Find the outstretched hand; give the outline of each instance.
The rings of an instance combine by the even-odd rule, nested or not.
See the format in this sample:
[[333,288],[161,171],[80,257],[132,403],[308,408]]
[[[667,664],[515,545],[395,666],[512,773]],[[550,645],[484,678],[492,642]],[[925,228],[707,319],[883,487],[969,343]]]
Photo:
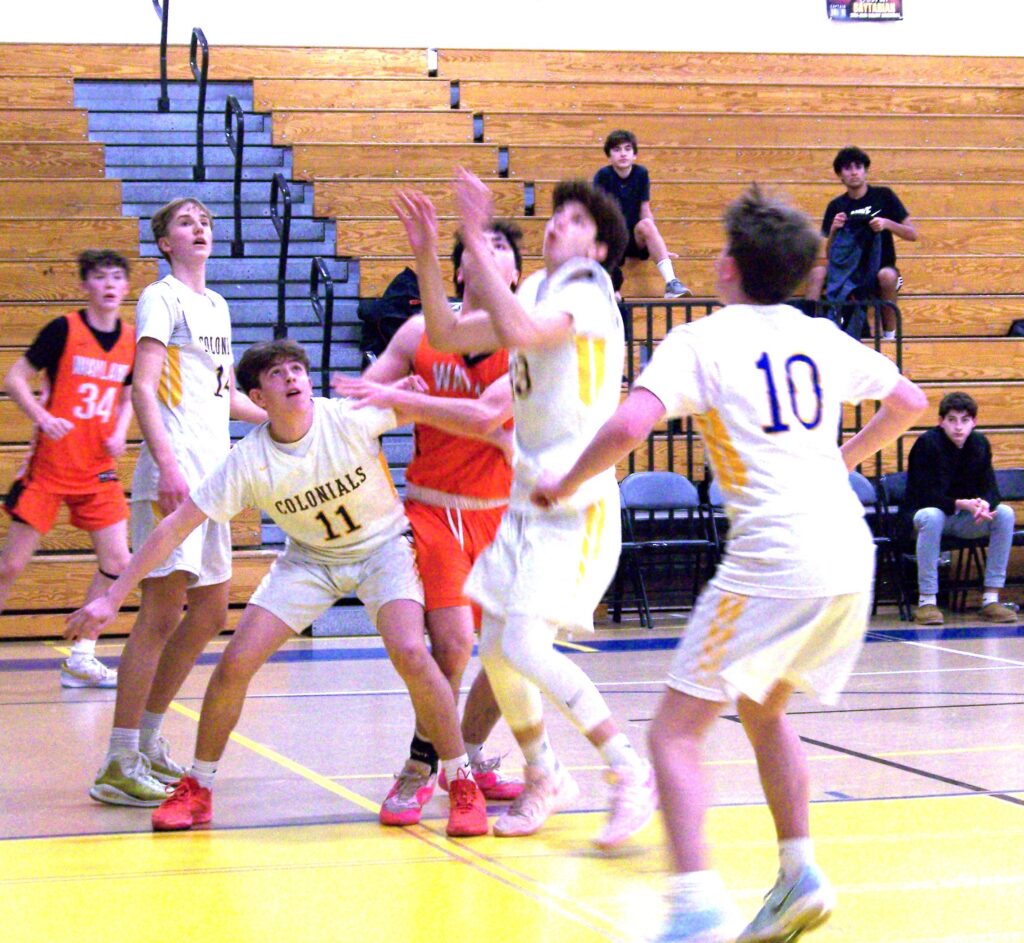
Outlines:
[[437,257],[438,232],[436,211],[430,199],[419,190],[400,190],[391,205],[406,231],[410,246],[415,256],[425,255]]
[[456,169],[454,191],[457,210],[462,220],[466,238],[483,233],[490,226],[494,213],[494,202],[493,195],[487,186],[477,177],[462,167]]
[[103,628],[111,623],[116,616],[118,611],[104,594],[67,617],[64,638],[74,640],[81,638],[95,638]]

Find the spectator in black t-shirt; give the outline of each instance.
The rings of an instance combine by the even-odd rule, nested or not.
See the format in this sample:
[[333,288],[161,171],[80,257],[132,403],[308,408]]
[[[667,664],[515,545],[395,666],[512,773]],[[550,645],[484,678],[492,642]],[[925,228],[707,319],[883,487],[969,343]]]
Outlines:
[[[823,218],[822,234],[827,237],[830,253],[837,233],[841,230],[853,226],[866,226],[881,236],[879,267],[874,283],[867,288],[870,294],[876,293],[884,301],[894,303],[903,281],[896,264],[896,255],[893,236],[909,241],[917,241],[918,234],[904,205],[890,188],[868,185],[869,156],[858,147],[845,147],[838,152],[832,164],[847,192],[829,202]],[[814,268],[808,278],[806,297],[815,300],[820,299],[829,272],[825,265]],[[883,306],[882,315],[885,337],[895,337],[896,318],[894,311],[888,306]]]
[[[593,184],[616,199],[623,213],[629,234],[629,241],[624,257],[642,259],[652,258],[665,281],[665,298],[676,298],[692,295],[691,291],[675,276],[671,260],[679,256],[669,251],[656,225],[650,203],[650,181],[647,169],[636,163],[637,139],[631,131],[617,130],[608,135],[604,145],[604,151],[610,162],[594,176]],[[614,286],[617,292],[622,283],[621,263],[611,270]]]

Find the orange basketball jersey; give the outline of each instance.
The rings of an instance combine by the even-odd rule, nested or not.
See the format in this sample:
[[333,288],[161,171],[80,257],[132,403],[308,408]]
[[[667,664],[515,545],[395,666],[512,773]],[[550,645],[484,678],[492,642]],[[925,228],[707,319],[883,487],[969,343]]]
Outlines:
[[[511,469],[500,449],[482,440],[454,435],[420,423],[415,425],[415,452],[406,472],[406,480],[412,484],[450,494],[483,499],[507,499],[511,485]],[[479,360],[437,351],[429,345],[425,333],[417,348],[414,360],[414,373],[427,382],[430,395],[457,398],[478,398],[487,387],[508,372],[508,351],[500,350]]]
[[115,472],[115,460],[105,451],[104,442],[115,430],[121,390],[133,367],[135,348],[134,332],[123,325],[118,340],[109,352],[104,350],[79,314],[67,315],[68,337],[44,406],[53,416],[69,420],[75,427],[63,438],[54,442],[37,431],[25,477],[44,482],[63,493],[83,493],[96,490],[96,484]]

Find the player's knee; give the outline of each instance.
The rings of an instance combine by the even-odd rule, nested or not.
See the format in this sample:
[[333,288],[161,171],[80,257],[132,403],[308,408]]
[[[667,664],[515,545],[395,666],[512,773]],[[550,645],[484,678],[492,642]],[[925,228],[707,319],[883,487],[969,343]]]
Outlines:
[[24,570],[25,564],[5,557],[0,557],[0,582],[5,584],[13,582],[20,574]]
[[890,293],[896,291],[898,280],[898,276],[894,268],[887,267],[879,270],[877,277],[879,288],[882,293]]
[[634,228],[634,232],[635,236],[644,241],[657,234],[657,228],[654,222],[649,219],[643,219],[638,222]]
[[212,683],[228,687],[247,686],[261,663],[243,649],[232,650],[230,645],[222,655],[215,669]]
[[402,678],[412,678],[421,676],[428,671],[432,662],[432,656],[421,639],[403,639],[388,645],[388,652],[394,667]]
[[460,638],[450,638],[433,642],[431,649],[433,657],[443,674],[449,678],[462,673],[465,669],[470,659],[472,652],[472,638]]

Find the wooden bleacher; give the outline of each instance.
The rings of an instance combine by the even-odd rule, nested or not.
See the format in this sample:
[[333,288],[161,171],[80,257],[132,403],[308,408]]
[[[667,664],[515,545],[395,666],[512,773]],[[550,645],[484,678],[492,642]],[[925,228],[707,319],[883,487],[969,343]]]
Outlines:
[[[1024,356],[1016,341],[1003,338],[1010,321],[1024,316],[1024,239],[1020,224],[1024,177],[1024,59],[1002,58],[439,50],[437,76],[429,77],[423,49],[217,48],[210,78],[254,81],[255,107],[272,112],[274,142],[292,146],[294,176],[314,183],[316,213],[337,218],[337,252],[360,258],[363,296],[377,294],[410,258],[402,230],[389,209],[397,184],[423,188],[437,200],[443,247],[456,227],[448,187],[454,165],[467,166],[494,186],[499,210],[523,226],[526,272],[539,268],[540,241],[554,181],[569,175],[589,177],[605,162],[600,147],[609,130],[627,126],[640,137],[640,161],[652,170],[654,211],[671,247],[682,255],[676,270],[700,296],[713,293],[712,261],[721,243],[720,212],[751,179],[779,187],[817,220],[840,188],[830,168],[833,155],[844,144],[857,143],[873,155],[872,182],[893,185],[917,222],[921,241],[897,245],[906,284],[902,302],[905,371],[925,387],[932,405],[949,389],[967,389],[978,399],[999,466],[1024,466]],[[102,146],[86,141],[84,112],[73,107],[72,78],[155,78],[159,66],[156,46],[109,46],[5,45],[0,82],[0,313],[6,328],[0,355],[2,370],[46,321],[77,301],[73,256],[90,236],[136,259],[138,221],[121,217],[121,184],[104,178]],[[7,482],[24,453],[27,427],[1,399],[4,433],[0,464]],[[662,285],[652,265],[627,268],[626,297],[658,297]],[[656,467],[681,466],[686,454],[660,437],[652,446]],[[186,47],[169,49],[170,78],[190,79]],[[82,549],[66,528],[58,527],[48,545],[54,551]],[[236,546],[254,546],[259,527],[235,521]],[[131,276],[140,287],[156,276],[152,260],[139,260]],[[31,631],[53,634],[58,616],[33,618]],[[526,182],[534,185],[536,216],[524,216]],[[883,456],[886,470],[896,467],[895,446]],[[699,476],[704,457],[698,443],[693,456]],[[751,82],[751,75],[771,75],[771,83]],[[904,436],[904,455],[919,431]],[[457,82],[458,108],[452,109],[453,82]]]

